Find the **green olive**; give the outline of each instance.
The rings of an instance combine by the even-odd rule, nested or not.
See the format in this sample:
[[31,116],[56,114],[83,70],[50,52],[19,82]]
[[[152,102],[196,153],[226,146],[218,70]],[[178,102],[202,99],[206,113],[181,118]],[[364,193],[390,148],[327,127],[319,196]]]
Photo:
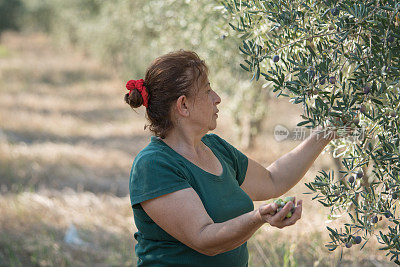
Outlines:
[[287,202],[285,203],[292,201],[293,202],[294,201],[294,197],[286,197],[284,198],[284,202]]
[[[294,197],[285,197],[284,200],[280,199],[281,198],[274,200],[274,203],[276,203],[278,207],[277,212],[278,212],[283,209],[283,208],[287,203],[291,201],[294,202],[294,201]],[[286,217],[289,218],[290,218],[295,211],[294,203],[290,211]]]

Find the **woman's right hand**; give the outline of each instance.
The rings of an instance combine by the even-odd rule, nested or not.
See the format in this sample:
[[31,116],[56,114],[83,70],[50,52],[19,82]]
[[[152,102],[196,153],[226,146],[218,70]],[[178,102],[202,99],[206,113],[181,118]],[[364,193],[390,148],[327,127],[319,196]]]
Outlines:
[[296,200],[288,202],[278,213],[277,211],[278,207],[277,203],[265,204],[259,207],[259,212],[261,217],[263,221],[268,223],[272,226],[274,226],[280,229],[295,224],[297,220],[301,219],[302,207],[302,200],[299,200],[295,209],[295,211],[290,218],[286,218],[286,216],[291,210]]

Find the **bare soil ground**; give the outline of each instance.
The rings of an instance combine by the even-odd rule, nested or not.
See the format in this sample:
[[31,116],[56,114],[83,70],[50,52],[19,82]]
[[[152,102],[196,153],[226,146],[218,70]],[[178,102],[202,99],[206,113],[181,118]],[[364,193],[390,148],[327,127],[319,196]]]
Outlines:
[[[149,143],[151,134],[143,129],[146,122],[143,108],[136,114],[123,102],[124,82],[111,66],[105,66],[69,47],[56,45],[47,37],[41,34],[18,34],[9,32],[3,35],[0,41],[0,245],[0,265],[24,266],[29,265],[51,266],[55,265],[100,266],[136,265],[133,234],[136,230],[129,202],[128,189],[129,172],[135,155]],[[330,254],[324,246],[330,240],[325,226],[335,227],[335,223],[325,223],[328,210],[303,193],[308,191],[304,183],[312,180],[319,169],[333,169],[333,160],[327,155],[321,155],[301,182],[286,194],[305,200],[302,218],[296,225],[281,230],[265,225],[249,240],[250,266],[390,266],[383,252],[377,250],[377,243],[373,237],[361,252],[358,247],[343,250],[343,259],[339,261],[341,248]],[[272,98],[268,103],[269,114],[264,123],[264,132],[258,136],[255,148],[244,153],[266,166],[300,143],[296,141],[276,142],[273,136],[274,125],[281,124],[292,130],[299,120],[300,108],[289,103],[287,99]],[[235,145],[236,141],[231,130],[233,123],[224,108],[224,98],[222,100],[216,133]],[[84,245],[74,246],[64,243],[64,236],[71,224],[75,226]],[[256,207],[265,202],[255,202]],[[386,225],[383,220],[379,227]]]

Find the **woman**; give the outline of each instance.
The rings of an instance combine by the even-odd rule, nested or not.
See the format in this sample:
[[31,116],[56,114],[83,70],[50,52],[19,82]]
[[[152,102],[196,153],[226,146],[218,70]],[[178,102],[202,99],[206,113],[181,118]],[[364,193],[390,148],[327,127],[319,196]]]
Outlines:
[[279,159],[266,168],[246,156],[216,134],[206,134],[217,127],[218,110],[217,106],[222,100],[210,86],[207,65],[193,52],[180,50],[157,58],[148,69],[144,80],[130,81],[126,84],[129,91],[125,96],[125,101],[134,109],[144,104],[150,124],[150,130],[154,133],[149,144],[135,157],[130,175],[130,195],[137,231],[134,236],[138,243],[135,248],[139,266],[248,266],[247,240],[265,223],[281,228],[294,224],[301,217],[303,201],[299,200],[291,218],[285,218],[295,203],[289,202],[278,213],[276,204],[263,205],[254,211],[253,201],[262,201],[281,196],[300,181],[316,158],[331,139],[321,138],[316,134],[312,135],[292,151]]

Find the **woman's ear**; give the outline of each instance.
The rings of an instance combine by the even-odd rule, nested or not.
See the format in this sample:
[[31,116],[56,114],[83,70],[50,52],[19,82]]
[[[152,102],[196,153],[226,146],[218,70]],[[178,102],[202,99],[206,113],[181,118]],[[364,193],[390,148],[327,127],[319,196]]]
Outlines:
[[185,95],[181,95],[177,100],[175,108],[178,116],[178,114],[182,116],[187,117],[190,115],[188,99]]

